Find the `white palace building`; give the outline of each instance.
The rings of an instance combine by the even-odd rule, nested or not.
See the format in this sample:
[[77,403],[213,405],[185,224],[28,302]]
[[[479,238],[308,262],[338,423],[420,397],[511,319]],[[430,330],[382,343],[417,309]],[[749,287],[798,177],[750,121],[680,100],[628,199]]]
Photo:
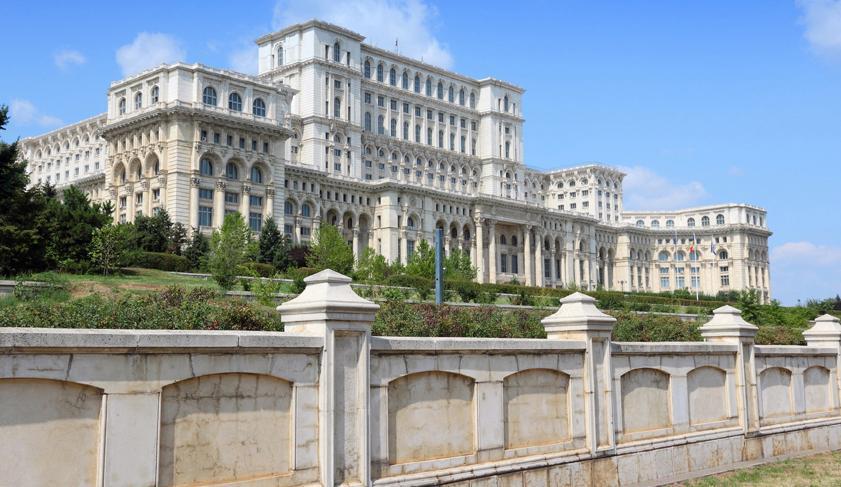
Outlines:
[[446,250],[459,248],[469,252],[481,282],[506,282],[514,278],[529,285],[658,292],[681,289],[708,294],[731,290],[757,289],[764,302],[770,299],[767,211],[747,204],[725,204],[674,211],[634,212],[623,209],[622,172],[598,163],[544,172],[523,164],[523,88],[494,78],[474,79],[363,43],[363,35],[315,19],[258,38],[259,74],[254,76],[193,64],[162,65],[109,85],[107,112],[21,143],[23,157],[29,162],[31,184],[50,183],[59,188],[76,185],[97,201],[113,201],[116,221],[129,221],[165,208],[175,221],[207,231],[219,226],[227,212],[240,211],[255,232],[270,214],[294,241],[306,243],[321,224],[337,225],[357,253],[368,246],[391,261],[405,261],[420,240],[432,240],[435,228],[444,228]]

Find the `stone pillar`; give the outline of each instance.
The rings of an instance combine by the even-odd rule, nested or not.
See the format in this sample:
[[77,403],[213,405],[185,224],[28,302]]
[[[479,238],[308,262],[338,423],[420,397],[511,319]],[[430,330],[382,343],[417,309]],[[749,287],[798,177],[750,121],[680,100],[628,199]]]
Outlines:
[[814,319],[814,325],[809,329],[802,333],[809,347],[833,348],[836,352],[836,363],[835,370],[831,372],[834,377],[834,387],[831,399],[833,407],[837,415],[841,404],[839,400],[841,396],[841,320],[833,315],[825,314]]
[[359,231],[357,227],[352,230],[352,247],[354,258],[358,261],[361,254],[359,246]]
[[524,232],[524,256],[523,263],[525,280],[525,284],[531,286],[535,286],[532,262],[533,261],[531,243],[531,225],[526,225]]
[[555,287],[558,279],[557,273],[556,254],[554,250],[550,250],[550,278],[552,287]]
[[189,212],[190,210],[189,218],[190,226],[195,229],[198,229],[199,186],[200,184],[200,179],[193,177],[190,181],[190,193]]
[[408,233],[404,230],[400,230],[400,241],[399,245],[400,259],[401,264],[405,265],[408,264],[408,258],[409,260],[408,251]]
[[[225,206],[224,202],[226,183],[223,181],[218,181],[215,183],[213,204],[213,226],[220,229],[224,221],[225,214],[224,213]],[[248,214],[242,214],[243,218],[246,223],[246,227],[248,224]]]
[[496,244],[495,221],[489,221],[489,249],[488,253],[489,273],[489,282],[495,284],[497,281],[497,259]]
[[356,295],[350,285],[352,279],[327,269],[305,279],[307,286],[298,297],[278,306],[286,333],[322,337],[325,341],[319,381],[319,431],[320,483],[324,486],[349,485],[371,485],[368,431],[370,387],[368,378],[371,329],[375,314],[379,306]]
[[741,316],[741,311],[731,306],[724,306],[714,310],[713,318],[699,329],[702,335],[707,342],[738,344],[736,363],[736,385],[737,405],[741,424],[745,433],[759,430],[758,392],[757,388],[754,355],[755,338],[758,328],[744,320]]
[[250,204],[251,186],[244,184],[242,187],[241,199],[240,204],[240,212],[243,218],[246,219],[248,218]]
[[586,442],[591,454],[613,450],[615,446],[614,405],[612,387],[613,381],[612,372],[610,338],[616,319],[600,311],[595,305],[595,298],[576,292],[562,299],[559,310],[541,321],[550,340],[571,340],[584,341],[586,346],[584,353],[584,389],[586,425]]
[[147,180],[140,184],[144,192],[143,199],[143,213],[148,216],[152,216],[152,193],[151,182]]
[[302,241],[301,228],[303,224],[303,217],[299,216],[295,216],[293,220],[293,233],[292,238],[295,244],[301,244]]
[[125,185],[127,197],[127,215],[126,222],[134,222],[135,218],[136,209],[135,198],[134,185],[132,184]]
[[[266,188],[266,199],[265,214],[261,215],[261,219],[265,219],[265,217],[269,216],[274,214],[274,206],[275,188]],[[247,222],[248,220],[248,215],[243,215]]]
[[539,232],[536,233],[535,262],[534,270],[535,276],[535,285],[539,287],[544,287],[544,273],[543,250],[543,239]]
[[158,177],[160,197],[159,195],[160,208],[167,210],[171,216],[175,216],[175,212],[169,210],[167,206],[167,177],[162,175]]
[[445,257],[449,257],[451,253],[452,238],[449,236],[445,236],[444,241],[444,253]]
[[475,249],[473,249],[474,255],[474,260],[477,270],[477,281],[480,283],[486,283],[484,249],[484,225],[482,219],[476,218],[475,221]]

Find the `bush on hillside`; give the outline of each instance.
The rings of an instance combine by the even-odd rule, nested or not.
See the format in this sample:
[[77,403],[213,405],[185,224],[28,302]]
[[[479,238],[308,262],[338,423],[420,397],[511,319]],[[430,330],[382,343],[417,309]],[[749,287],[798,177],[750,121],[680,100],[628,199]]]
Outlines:
[[157,252],[146,252],[140,251],[132,254],[129,265],[135,267],[154,269],[165,271],[184,272],[189,272],[192,266],[189,260],[184,256],[167,253]]

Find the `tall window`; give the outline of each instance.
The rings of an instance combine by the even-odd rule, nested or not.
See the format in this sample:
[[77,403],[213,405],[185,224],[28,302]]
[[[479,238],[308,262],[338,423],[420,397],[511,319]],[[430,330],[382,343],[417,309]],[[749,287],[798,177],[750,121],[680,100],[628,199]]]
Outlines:
[[382,64],[377,65],[377,81],[382,82],[384,81],[384,68]]
[[249,212],[249,227],[252,232],[260,232],[262,227],[262,214],[259,212]]
[[152,87],[151,92],[151,103],[158,103],[159,99],[159,88],[157,85]]
[[310,205],[306,203],[304,203],[301,207],[301,212],[303,217],[310,217],[311,212]]
[[235,180],[238,179],[238,168],[235,163],[229,162],[226,166],[226,178]]
[[364,77],[368,79],[372,78],[371,77],[371,66],[370,61],[366,60],[364,64]]
[[118,111],[120,115],[122,115],[126,113],[126,100],[125,98],[121,98],[118,103]]
[[292,202],[288,201],[284,201],[284,214],[287,215],[293,215],[293,206]]
[[212,207],[200,206],[198,212],[199,227],[212,227]]
[[263,175],[261,169],[254,166],[251,170],[251,182],[261,184],[263,181]]
[[728,260],[729,256],[728,252],[726,250],[722,250],[719,254],[719,259],[722,260]]
[[510,158],[510,141],[506,141],[505,144],[505,158]]
[[437,98],[443,100],[444,96],[444,92],[443,83],[439,81],[438,85],[437,86]]
[[135,110],[138,110],[142,108],[142,93],[138,92],[135,96],[134,101],[134,106]]
[[402,87],[405,91],[409,89],[409,78],[408,73],[404,71],[402,75]]
[[200,160],[200,175],[205,176],[213,176],[213,167],[212,162],[208,159],[204,158]]
[[448,89],[448,101],[451,103],[455,102],[454,101],[454,89],[451,85]]
[[408,140],[409,138],[409,124],[408,122],[404,122],[403,125],[403,138],[404,140]]
[[217,95],[216,90],[212,87],[209,86],[204,88],[203,93],[203,102],[205,105],[216,106],[217,104]]
[[471,109],[475,109],[476,105],[475,95],[476,94],[471,92],[469,99],[469,104]]
[[260,98],[256,98],[253,102],[253,113],[255,116],[264,117],[266,116],[266,106],[264,101]]
[[334,99],[334,117],[336,118],[340,118],[341,116],[341,101],[338,97]]
[[420,93],[421,89],[421,85],[420,76],[416,75],[414,79],[414,92],[416,93]]
[[333,61],[336,62],[340,62],[341,58],[341,52],[340,45],[337,41],[333,46]]
[[724,225],[725,223],[725,218],[723,214],[719,214],[716,218],[716,224],[719,225]]
[[389,74],[389,84],[393,86],[396,86],[396,70],[393,68],[391,68]]
[[278,49],[277,51],[276,64],[278,66],[282,66],[284,63],[284,52],[282,44]]
[[465,96],[464,89],[461,89],[459,93],[459,104],[463,106],[464,106],[465,102]]
[[378,117],[378,126],[377,133],[380,135],[384,135],[384,118],[381,114]]
[[392,118],[390,122],[390,136],[395,137],[397,136],[397,120],[393,118]]
[[506,95],[503,100],[503,108],[504,112],[508,112],[509,110],[509,100],[507,96],[508,95]]
[[689,218],[687,221],[687,226],[691,228],[694,228],[696,224],[696,222],[694,218]]
[[416,143],[420,143],[421,141],[421,129],[420,125],[416,125],[415,128],[415,141]]
[[364,116],[364,130],[370,132],[372,131],[372,123],[371,114],[370,112],[366,112]]
[[427,78],[425,86],[425,92],[426,96],[432,96],[432,82],[430,78]]
[[232,92],[229,96],[228,104],[228,108],[233,111],[242,112],[242,99],[240,95],[236,92]]
[[705,216],[703,218],[702,216],[701,225],[703,227],[707,227],[710,225],[710,221],[709,217]]

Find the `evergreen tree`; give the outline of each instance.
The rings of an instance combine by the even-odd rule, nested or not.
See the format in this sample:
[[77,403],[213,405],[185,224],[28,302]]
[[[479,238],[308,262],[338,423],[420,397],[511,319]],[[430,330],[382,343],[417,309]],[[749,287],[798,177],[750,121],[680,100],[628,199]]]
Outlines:
[[406,266],[406,274],[431,279],[435,278],[435,255],[434,248],[425,240],[421,240],[410,257]]
[[466,280],[473,280],[476,275],[476,269],[472,265],[469,254],[459,249],[453,249],[446,258],[444,263],[445,277],[449,279]]
[[55,198],[48,199],[44,217],[49,233],[49,240],[46,251],[49,266],[58,266],[68,269],[83,269],[89,261],[89,251],[94,231],[109,223],[111,219],[107,206],[91,203],[87,195],[74,186],[70,186],[63,191],[61,199]]
[[237,211],[226,215],[221,228],[213,233],[210,244],[209,268],[214,279],[222,288],[227,290],[232,288],[236,281],[238,267],[245,261],[245,256],[250,237],[250,230],[241,216]]
[[173,228],[173,224],[166,210],[162,210],[152,216],[146,216],[140,215],[136,216],[134,224],[135,225],[137,242],[136,243],[137,248],[150,252],[166,252],[169,246],[172,236]]
[[274,259],[283,238],[273,218],[269,215],[263,224],[259,238],[258,262],[265,263],[272,263]]
[[[40,216],[44,209],[46,202],[43,192],[39,188],[27,189],[29,179],[26,170],[26,162],[18,160],[17,142],[10,144],[0,141],[0,275],[11,275],[23,272],[41,270],[46,267],[45,255],[47,241],[45,237],[48,233],[44,230],[42,224],[44,220]],[[4,130],[8,120],[8,108],[0,105],[0,131]]]
[[188,238],[187,237],[187,230],[184,224],[177,222],[172,227],[167,246],[167,252],[177,255],[181,255]]
[[321,225],[309,250],[306,260],[308,266],[319,271],[326,269],[331,269],[342,274],[349,275],[353,268],[354,260],[352,249],[348,244],[335,226],[331,225]]
[[190,263],[192,270],[204,270],[210,247],[208,239],[197,229],[193,229],[192,237],[189,244],[184,250],[183,255]]

